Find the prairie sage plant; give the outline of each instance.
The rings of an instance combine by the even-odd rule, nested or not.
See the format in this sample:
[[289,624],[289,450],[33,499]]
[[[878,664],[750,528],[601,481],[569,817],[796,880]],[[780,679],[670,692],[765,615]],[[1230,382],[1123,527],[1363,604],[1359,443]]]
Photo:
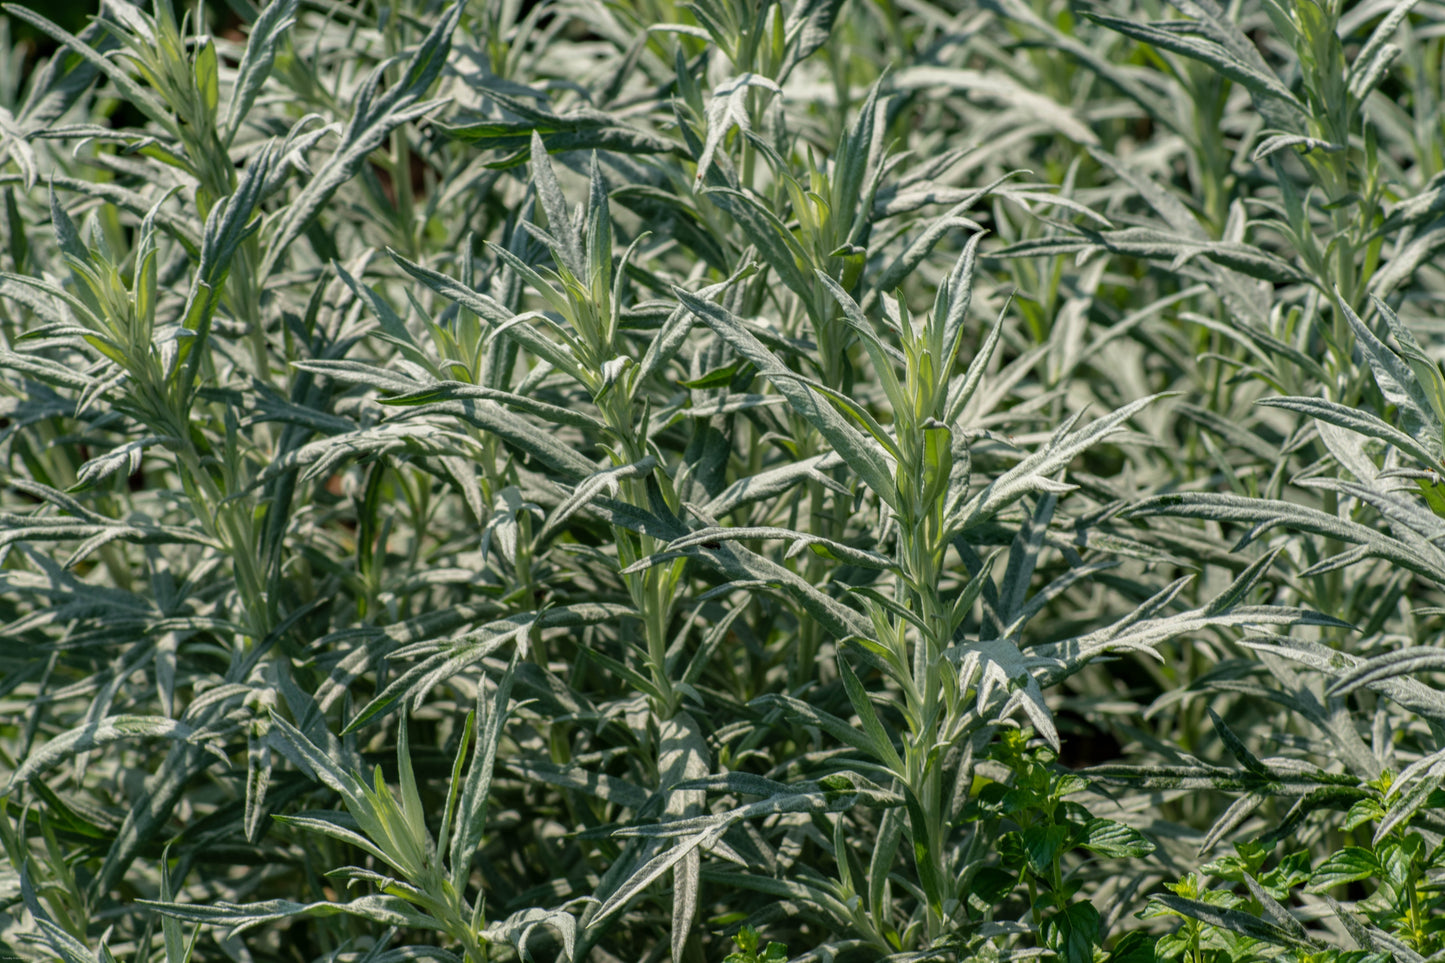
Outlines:
[[0,21],[0,954],[66,963],[491,963],[850,963],[1052,959],[1073,963],[1423,963],[1445,953],[1440,876],[1445,863],[1445,373],[1445,161],[1439,0],[984,0],[418,0],[104,1],[83,10],[8,3]]

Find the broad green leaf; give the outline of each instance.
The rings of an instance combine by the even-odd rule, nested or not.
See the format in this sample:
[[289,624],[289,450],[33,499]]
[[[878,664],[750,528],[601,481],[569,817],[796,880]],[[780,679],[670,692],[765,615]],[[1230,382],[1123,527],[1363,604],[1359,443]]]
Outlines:
[[1382,871],[1373,853],[1360,847],[1346,846],[1333,853],[1315,869],[1311,876],[1308,889],[1313,893],[1323,892],[1339,885],[1376,876]]
[[1107,819],[1095,818],[1086,823],[1078,838],[1077,845],[1103,856],[1113,858],[1139,858],[1147,856],[1155,851],[1155,845],[1139,831],[1122,823]]

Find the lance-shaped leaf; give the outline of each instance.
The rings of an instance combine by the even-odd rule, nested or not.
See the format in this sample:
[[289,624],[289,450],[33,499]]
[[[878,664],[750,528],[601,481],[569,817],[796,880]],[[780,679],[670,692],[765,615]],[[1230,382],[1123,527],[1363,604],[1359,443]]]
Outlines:
[[1372,297],[1372,302],[1384,320],[1400,347],[1400,352],[1415,378],[1413,388],[1424,396],[1435,416],[1437,424],[1445,425],[1445,376],[1441,372],[1439,364],[1425,353],[1408,328],[1390,308],[1387,304],[1377,297]]
[[541,621],[539,612],[527,612],[489,623],[459,638],[426,642],[407,647],[392,654],[392,659],[403,659],[424,654],[428,656],[397,677],[379,693],[348,723],[343,733],[353,732],[400,708],[409,700],[418,698],[434,687],[489,656],[506,644],[515,643],[525,653],[528,632]]
[[[533,318],[544,319],[535,313],[515,315],[486,294],[472,289],[458,281],[415,263],[392,251],[388,251],[393,260],[409,274],[442,296],[471,311],[495,327],[496,332],[514,340],[533,354],[581,380],[581,370],[566,346],[553,341],[526,323]],[[566,309],[566,304],[553,290],[549,283],[508,250],[492,247],[507,263],[527,277],[539,294],[553,301],[553,309]]]
[[514,654],[489,703],[484,700],[484,687],[478,687],[476,712],[480,722],[472,758],[459,802],[455,835],[452,840],[450,852],[451,880],[454,890],[461,893],[470,874],[471,861],[483,837],[497,751],[509,710],[513,681],[518,660]]
[[1414,457],[1424,466],[1434,466],[1436,459],[1427,446],[1390,425],[1369,411],[1350,407],[1320,398],[1294,397],[1272,397],[1260,399],[1257,404],[1291,410],[1360,434],[1379,439]]
[[[695,817],[705,811],[705,793],[695,789],[678,789],[679,785],[706,775],[711,767],[708,746],[700,725],[690,713],[680,712],[658,724],[658,776],[660,789],[667,793],[664,809],[665,818],[685,819]],[[695,848],[675,864],[673,871],[673,908],[671,926],[671,944],[674,961],[681,959],[685,945],[695,923],[698,906],[702,856]]]
[[1445,650],[1426,647],[1420,647],[1393,651],[1360,662],[1342,675],[1329,687],[1330,694],[1343,696],[1361,687],[1369,687],[1376,683],[1401,677],[1414,678],[1424,672],[1445,671]]
[[826,538],[774,527],[750,527],[740,528],[710,527],[689,534],[668,544],[667,551],[677,551],[702,546],[713,547],[713,543],[743,540],[782,540],[792,542],[793,546],[788,553],[789,557],[805,548],[811,548],[816,554],[849,564],[876,570],[891,570],[895,564],[888,556],[864,549],[851,547]]
[[1310,278],[1289,262],[1266,250],[1243,242],[1199,239],[1150,227],[1134,227],[1108,231],[1098,231],[1080,226],[1068,226],[1070,233],[1020,241],[993,253],[994,257],[1028,257],[1065,255],[1097,250],[1125,256],[1166,262],[1176,271],[1196,257],[1202,257],[1250,277],[1279,284],[1310,283]]
[[918,65],[905,67],[892,73],[889,79],[893,87],[904,91],[927,90],[950,90],[964,92],[980,98],[1000,101],[1016,109],[1018,116],[1038,120],[1078,144],[1093,145],[1098,143],[1098,137],[1092,129],[1063,104],[1044,94],[1014,80],[1003,71],[983,71],[950,67]]
[[761,375],[768,378],[796,411],[813,425],[880,498],[892,505],[896,503],[896,495],[886,459],[876,443],[848,424],[834,408],[808,387],[751,333],[743,323],[723,307],[701,300],[680,289],[673,290],[683,304],[756,367]]
[[577,935],[577,922],[575,917],[565,911],[529,908],[512,913],[504,919],[489,925],[481,935],[490,942],[506,942],[515,947],[522,961],[535,960],[529,949],[529,942],[533,934],[540,928],[545,928],[560,936],[562,943],[561,959],[569,962],[575,959]]
[[194,743],[208,735],[176,720],[163,717],[128,715],[113,715],[68,731],[50,739],[24,759],[11,775],[2,795],[8,795],[34,778],[57,765],[82,753],[118,742],[145,739],[164,739]]
[[266,736],[267,742],[304,771],[342,796],[350,808],[361,806],[363,801],[362,789],[356,778],[344,768],[336,753],[327,748],[318,747],[309,737],[273,711],[270,715],[271,727]]
[[479,147],[513,152],[495,165],[507,167],[526,162],[533,136],[539,136],[549,152],[558,153],[575,150],[603,150],[621,153],[651,154],[672,152],[679,147],[674,142],[629,124],[623,117],[582,105],[562,115],[541,106],[549,100],[544,92],[491,76],[474,74],[469,79],[483,96],[494,101],[517,119],[484,118],[440,127],[448,136]]
[[423,929],[442,930],[442,925],[429,915],[418,911],[403,900],[391,896],[369,895],[346,903],[316,902],[307,904],[285,899],[277,899],[247,904],[237,904],[221,901],[211,904],[188,904],[138,899],[137,904],[150,907],[162,914],[184,921],[225,928],[226,936],[233,937],[259,926],[294,917],[321,918],[338,915],[350,915],[385,925]]
[[1212,613],[1206,608],[1154,618],[1138,619],[1127,617],[1114,625],[1075,638],[1030,647],[1029,654],[1044,667],[1043,683],[1053,686],[1078,671],[1092,659],[1109,652],[1124,651],[1156,655],[1153,650],[1164,641],[1193,633],[1231,626],[1250,628],[1292,625],[1323,625],[1349,629],[1349,624],[1310,610],[1280,606],[1233,606],[1230,611]]
[[235,83],[221,132],[223,143],[229,144],[234,140],[242,122],[250,110],[274,63],[277,47],[293,24],[298,0],[271,0],[252,24],[246,47],[237,71]]
[[257,275],[269,278],[292,241],[302,234],[338,189],[359,171],[373,151],[382,147],[393,130],[436,109],[440,102],[424,102],[420,100],[439,75],[450,53],[451,37],[461,17],[464,4],[455,2],[435,25],[405,64],[401,80],[381,92],[389,63],[377,66],[354,95],[355,107],[351,118],[342,132],[340,144],[302,191],[284,208],[266,237],[266,250]]
[[869,695],[840,648],[836,660],[850,702],[859,718],[874,757],[901,777],[906,775],[907,770],[893,743],[892,737],[884,727],[872,703]]
[[132,79],[117,61],[105,55],[111,45],[103,43],[93,47],[84,37],[100,41],[99,32],[88,31],[80,37],[73,35],[42,15],[25,6],[17,4],[4,4],[1,8],[7,14],[27,22],[71,50],[97,72],[103,74],[125,96],[126,100],[173,137],[177,135],[176,125],[170,111],[158,97]]
[[1315,944],[1307,938],[1299,938],[1285,928],[1236,909],[1227,909],[1194,899],[1188,899],[1171,894],[1150,895],[1150,900],[1178,914],[1255,940],[1292,949],[1310,950],[1315,949]]
[[[1330,676],[1342,677],[1364,665],[1366,661],[1359,657],[1317,642],[1286,637],[1264,639],[1242,639],[1239,644],[1244,647],[1301,664]],[[1384,674],[1359,684],[1388,697],[1409,711],[1416,712],[1426,717],[1445,722],[1445,696],[1413,677]]]
[[[1377,385],[1387,401],[1399,410],[1405,431],[1434,456],[1433,462],[1438,464],[1445,455],[1445,433],[1425,383],[1417,381],[1417,374],[1410,365],[1388,348],[1344,301],[1336,295],[1335,304],[1355,333],[1357,344],[1369,365]],[[1376,297],[1375,302],[1387,321],[1395,316]],[[1437,365],[1435,377],[1439,377]]]
[[623,827],[613,834],[624,838],[636,836],[676,841],[642,865],[605,898],[589,922],[589,927],[596,927],[629,904],[649,885],[694,851],[715,846],[732,826],[742,821],[789,813],[816,814],[845,811],[859,804],[889,807],[901,805],[902,801],[898,796],[869,787],[861,777],[838,772],[819,783],[811,784],[724,812],[674,819],[652,824]]
[[356,820],[347,813],[338,811],[318,810],[289,815],[278,815],[274,817],[277,822],[322,835],[353,846],[391,866],[399,872],[405,871],[370,839],[354,828]]
[[[1289,130],[1303,127],[1310,112],[1267,65],[1249,40],[1231,23],[1220,17],[1211,21],[1165,21],[1150,23],[1090,12],[1085,14],[1093,21],[1139,41],[1198,61],[1249,90],[1258,108],[1274,126]],[[1197,10],[1202,10],[1201,5],[1191,4]]]
[[565,522],[605,490],[615,496],[619,492],[621,483],[629,479],[646,478],[656,466],[656,459],[649,455],[636,463],[609,468],[595,473],[577,485],[568,498],[559,505],[547,519],[536,539],[537,545],[543,545],[560,531]]
[[1120,428],[1130,417],[1164,395],[1154,395],[1133,402],[1077,431],[1071,431],[1073,420],[1065,423],[1048,443],[1000,476],[967,502],[952,511],[946,525],[953,530],[964,530],[992,517],[1005,507],[1034,491],[1057,491],[1059,485],[1050,478],[1061,471],[1079,454]]
[[1400,0],[1375,28],[1350,65],[1347,87],[1350,96],[1357,102],[1362,102],[1381,78],[1386,70],[1401,51],[1389,41],[1406,19],[1419,0]]
[[780,81],[785,78],[797,64],[805,60],[828,42],[834,23],[843,4],[842,0],[803,0],[791,7],[783,34],[788,39],[788,49],[778,75]]
[[1429,803],[1431,796],[1445,781],[1445,751],[1437,751],[1417,760],[1405,769],[1391,785],[1386,797],[1387,811],[1377,825],[1371,844],[1378,846],[1390,834],[1407,825],[1414,816]]
[[1177,493],[1152,497],[1127,510],[1126,514],[1133,516],[1165,515],[1219,521],[1229,521],[1252,526],[1237,548],[1276,527],[1334,538],[1360,546],[1360,556],[1368,555],[1393,562],[1436,582],[1445,582],[1445,568],[1438,557],[1439,553],[1426,543],[1409,544],[1388,536],[1371,527],[1311,508],[1281,501],[1219,493]]

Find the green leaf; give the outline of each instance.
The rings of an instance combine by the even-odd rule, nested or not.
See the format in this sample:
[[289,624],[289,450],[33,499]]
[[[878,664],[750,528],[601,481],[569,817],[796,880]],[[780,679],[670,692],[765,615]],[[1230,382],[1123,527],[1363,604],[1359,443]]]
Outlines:
[[[0,7],[6,14],[25,21],[56,40],[75,53],[97,71],[103,74],[125,96],[126,100],[164,130],[174,134],[175,127],[169,111],[158,99],[131,79],[121,67],[103,53],[109,45],[102,44],[97,47],[70,33],[40,14],[25,6],[17,4],[5,4]],[[101,39],[87,31],[87,39],[96,40]]]
[[[802,0],[791,7],[784,33],[789,40],[788,54],[779,69],[778,77],[780,81],[788,75],[795,66],[810,57],[827,43],[839,12],[843,5],[843,0]],[[769,952],[777,944],[769,944]],[[876,90],[870,94],[870,104]]]
[[1321,893],[1336,886],[1355,881],[1371,878],[1381,874],[1381,868],[1373,853],[1363,848],[1347,846],[1333,853],[1311,873],[1308,891],[1312,893]]
[[[412,262],[393,251],[387,250],[391,258],[409,274],[442,296],[473,312],[534,354],[581,380],[581,371],[575,359],[564,347],[551,340],[525,323],[533,314],[515,315],[483,293],[473,290],[453,279]],[[529,279],[538,292],[551,301],[555,310],[566,311],[567,307],[547,282],[509,252],[499,248],[492,248],[510,265]]]
[[1238,737],[1210,707],[1208,712],[1215,729],[1228,750],[1245,769],[1267,779],[1271,774],[1269,769]]
[[818,555],[872,570],[886,571],[895,568],[895,562],[886,555],[850,546],[825,538],[774,527],[709,527],[691,533],[668,544],[667,551],[679,551],[700,547],[715,548],[724,541],[781,540],[792,542],[794,546],[788,553],[789,557],[803,547],[811,548]]
[[779,708],[791,719],[798,724],[816,726],[844,744],[870,755],[874,754],[874,746],[867,735],[837,716],[822,710],[798,698],[778,693],[766,693],[753,701],[760,708]]
[[1271,529],[1278,527],[1314,534],[1361,546],[1362,553],[1390,561],[1435,582],[1445,581],[1445,560],[1427,543],[1407,543],[1380,533],[1376,529],[1311,508],[1282,501],[1217,493],[1175,493],[1146,499],[1125,511],[1128,516],[1165,515],[1249,524],[1250,528],[1238,547],[1255,540]]
[[329,837],[353,846],[390,865],[399,872],[405,872],[404,868],[396,863],[380,848],[369,839],[354,829],[356,822],[344,813],[335,811],[314,811],[292,815],[277,815],[273,817],[277,822]]
[[1345,406],[1320,398],[1286,397],[1261,398],[1256,404],[1292,410],[1357,433],[1382,440],[1417,459],[1424,466],[1434,466],[1437,460],[1429,447],[1390,425],[1369,411]]
[[513,152],[496,166],[508,167],[524,162],[529,155],[528,148],[534,136],[540,137],[547,150],[554,153],[576,150],[603,150],[627,154],[648,154],[667,153],[678,149],[673,142],[629,124],[622,117],[586,106],[577,107],[563,115],[538,105],[547,103],[548,97],[541,91],[483,75],[472,75],[476,90],[519,120],[487,118],[440,127],[449,137],[481,148]]
[[[614,805],[640,811],[653,798],[653,794],[639,786],[624,779],[592,771],[577,765],[563,766],[541,760],[526,760],[512,759],[505,763],[506,769],[520,777],[584,794]],[[692,780],[679,784],[676,788],[686,789],[701,788],[704,780]]]
[[1154,963],[1156,957],[1155,938],[1141,931],[1135,930],[1122,935],[1106,959],[1106,963]]
[[[1415,387],[1426,398],[1438,424],[1445,425],[1445,378],[1441,372],[1439,364],[1425,353],[1406,326],[1384,302],[1377,297],[1373,297],[1372,301],[1398,343],[1405,360],[1415,377]],[[1445,442],[1445,433],[1440,438]]]
[[1031,492],[1053,490],[1056,484],[1050,477],[1065,468],[1076,456],[1107,436],[1119,430],[1122,424],[1138,412],[1163,396],[1153,395],[1133,402],[1077,431],[1072,431],[1073,420],[1067,421],[1046,444],[1012,468],[997,477],[975,496],[951,512],[947,524],[950,529],[963,530],[979,524]]
[[540,620],[540,612],[527,612],[489,623],[458,638],[420,644],[393,654],[393,659],[404,655],[426,653],[427,657],[397,677],[360,710],[341,732],[349,734],[403,707],[407,700],[416,698],[508,644],[515,644],[518,650],[524,652],[527,645],[526,636]]
[[1073,235],[1060,234],[1043,238],[1020,241],[993,253],[994,257],[1009,258],[1065,255],[1097,250],[1123,256],[1170,262],[1170,266],[1176,269],[1192,258],[1203,257],[1244,275],[1277,284],[1309,283],[1310,278],[1289,262],[1270,252],[1256,246],[1240,242],[1199,239],[1150,227],[1135,227],[1109,231],[1098,231],[1072,225],[1068,229]]
[[700,377],[688,380],[680,378],[677,383],[681,386],[693,390],[701,390],[729,386],[739,375],[751,372],[752,368],[749,362],[739,359],[727,365],[716,368],[706,373]]
[[1018,874],[993,866],[986,866],[978,870],[970,884],[970,895],[976,897],[991,906],[999,904],[1011,894],[1018,885]]
[[550,910],[538,908],[528,908],[512,913],[507,917],[488,926],[480,935],[489,942],[506,942],[515,947],[523,961],[534,959],[528,949],[528,943],[533,933],[540,927],[545,927],[562,938],[562,951],[558,958],[569,963],[576,959],[577,921],[570,913],[560,910]]
[[983,71],[951,67],[918,65],[904,67],[892,73],[891,86],[904,91],[935,91],[948,90],[966,92],[978,97],[1002,102],[1015,109],[1017,114],[1052,128],[1058,134],[1079,144],[1090,145],[1098,143],[1098,135],[1066,105],[998,71]]
[[1077,839],[1077,845],[1103,856],[1113,858],[1140,858],[1154,853],[1155,845],[1138,830],[1113,820],[1095,818],[1086,823]]
[[656,459],[651,455],[633,464],[617,466],[596,472],[576,485],[572,492],[549,516],[535,540],[536,544],[541,546],[558,533],[569,518],[582,509],[605,490],[615,496],[619,492],[621,483],[627,479],[646,479],[657,466]]
[[1039,877],[1048,878],[1052,866],[1067,848],[1070,832],[1068,826],[1060,824],[1035,824],[1024,829],[1022,836],[1029,869]]
[[1065,907],[1062,911],[1051,915],[1044,921],[1044,941],[1067,963],[1094,963],[1094,949],[1100,941],[1101,914],[1090,902],[1074,902]]
[[219,71],[215,43],[207,37],[201,41],[195,54],[194,71],[197,91],[201,98],[202,106],[208,115],[214,115],[219,103]]
[[344,283],[368,306],[379,322],[388,341],[397,347],[405,358],[424,369],[434,378],[440,378],[440,372],[414,339],[402,318],[373,289],[356,280],[341,264],[333,262],[333,268]]
[[1363,102],[1390,63],[1398,55],[1399,49],[1387,42],[1405,21],[1418,0],[1399,0],[1375,28],[1366,42],[1356,54],[1350,66],[1347,87],[1350,96],[1357,102]]

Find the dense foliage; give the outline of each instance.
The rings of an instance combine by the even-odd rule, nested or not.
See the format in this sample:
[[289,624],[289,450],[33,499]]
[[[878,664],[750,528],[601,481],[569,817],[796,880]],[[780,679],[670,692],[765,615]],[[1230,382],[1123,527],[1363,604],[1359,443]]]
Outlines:
[[1445,694],[1436,686],[1445,603],[1445,270],[1445,6],[1438,0],[1169,0],[708,0],[234,1],[191,9],[108,0],[79,34],[12,4],[0,32],[0,952],[32,960],[284,963],[997,960],[1051,955],[1068,962],[1421,961],[1445,955]]

